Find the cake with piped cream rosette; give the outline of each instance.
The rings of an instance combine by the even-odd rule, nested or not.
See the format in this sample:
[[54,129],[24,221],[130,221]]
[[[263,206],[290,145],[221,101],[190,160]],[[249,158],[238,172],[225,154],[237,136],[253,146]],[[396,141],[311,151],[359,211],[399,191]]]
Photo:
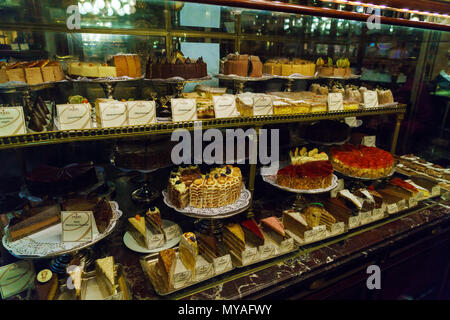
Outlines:
[[355,177],[376,179],[388,176],[391,174],[394,166],[394,158],[390,153],[381,149],[374,147],[369,147],[361,145],[358,146],[347,144],[345,145],[331,148],[330,152],[334,169],[344,174]]

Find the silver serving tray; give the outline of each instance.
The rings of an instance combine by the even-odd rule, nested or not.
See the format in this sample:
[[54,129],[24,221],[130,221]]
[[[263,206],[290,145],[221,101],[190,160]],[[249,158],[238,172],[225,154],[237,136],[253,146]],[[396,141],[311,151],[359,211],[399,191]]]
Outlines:
[[[228,272],[234,269],[234,265],[232,263],[232,267],[222,272],[216,273],[199,281],[192,281],[183,286],[176,289],[173,289],[169,291],[162,287],[162,281],[156,273],[155,269],[158,258],[158,253],[154,253],[141,258],[140,262],[143,269],[144,273],[148,278],[152,285],[158,295],[163,296],[169,295],[173,293],[177,292],[186,288],[208,280],[213,278],[217,276]],[[179,248],[176,248],[177,253]]]

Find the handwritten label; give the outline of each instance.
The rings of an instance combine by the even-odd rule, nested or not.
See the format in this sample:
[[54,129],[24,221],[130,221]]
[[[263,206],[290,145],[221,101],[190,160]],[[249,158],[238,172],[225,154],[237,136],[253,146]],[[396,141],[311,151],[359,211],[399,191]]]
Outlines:
[[26,134],[26,129],[24,115],[22,107],[0,107],[0,136],[6,136],[22,134]]
[[92,128],[91,115],[91,105],[88,103],[84,104],[62,104],[56,105],[58,117],[59,127],[60,130],[67,130],[88,129]]
[[232,269],[232,266],[231,257],[228,253],[227,255],[220,257],[216,258],[213,260],[214,268],[216,274],[222,273]]
[[342,93],[338,92],[336,93],[329,93],[328,96],[328,111],[343,111],[343,97]]
[[92,227],[93,219],[93,211],[61,211],[62,231],[62,242],[87,242],[92,241],[93,235],[92,236],[93,231]]
[[174,224],[166,228],[164,228],[164,232],[166,237],[166,240],[169,241],[179,236],[181,232],[179,226],[176,224]]
[[176,99],[171,99],[172,119],[174,122],[181,121],[190,121],[197,120],[196,99],[186,99],[178,98]]
[[235,117],[239,115],[237,111],[236,106],[235,95],[226,94],[225,95],[217,96],[213,96],[213,102],[215,117],[218,118],[226,118]]
[[368,90],[363,93],[363,99],[365,108],[374,108],[378,107],[378,97],[377,92],[369,90]]

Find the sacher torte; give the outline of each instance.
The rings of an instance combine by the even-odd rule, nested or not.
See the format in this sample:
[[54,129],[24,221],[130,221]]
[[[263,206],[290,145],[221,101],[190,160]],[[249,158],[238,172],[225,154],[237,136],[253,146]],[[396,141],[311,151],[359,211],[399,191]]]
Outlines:
[[39,300],[52,300],[56,299],[59,291],[58,280],[57,274],[48,269],[45,269],[40,271],[37,275],[35,279],[35,289]]
[[219,242],[214,235],[208,235],[200,233],[197,236],[197,241],[200,254],[209,262],[212,263],[214,259],[226,255],[226,251],[223,245],[223,242]]

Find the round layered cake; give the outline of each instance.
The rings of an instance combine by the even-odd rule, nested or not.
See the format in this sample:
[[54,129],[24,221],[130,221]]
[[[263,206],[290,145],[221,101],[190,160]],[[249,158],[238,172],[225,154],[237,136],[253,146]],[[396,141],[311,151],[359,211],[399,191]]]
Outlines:
[[332,182],[333,167],[329,161],[313,161],[298,165],[290,165],[279,170],[277,174],[277,183],[282,186],[294,189],[305,190],[310,190],[326,188],[330,186]]
[[346,175],[356,177],[374,179],[385,177],[391,175],[394,165],[394,158],[390,153],[381,149],[374,147],[368,147],[363,145],[357,146],[348,144],[343,146],[330,148],[330,152],[334,169]]

